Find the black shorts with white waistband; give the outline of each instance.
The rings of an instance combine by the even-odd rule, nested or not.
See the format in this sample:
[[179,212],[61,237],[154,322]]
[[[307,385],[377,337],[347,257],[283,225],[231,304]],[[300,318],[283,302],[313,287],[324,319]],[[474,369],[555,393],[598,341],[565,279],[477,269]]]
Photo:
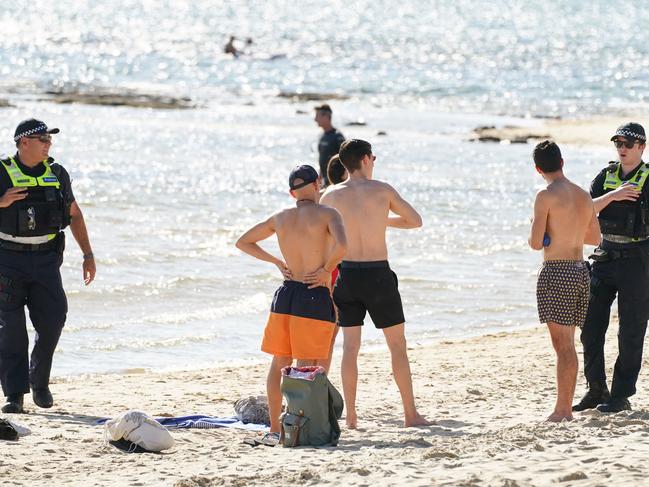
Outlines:
[[334,302],[338,309],[338,325],[342,327],[362,326],[367,311],[377,328],[381,329],[400,324],[405,322],[402,303],[398,288],[398,280],[396,274],[391,270],[387,261],[356,262],[344,261],[340,264],[340,272],[334,288],[333,295]]

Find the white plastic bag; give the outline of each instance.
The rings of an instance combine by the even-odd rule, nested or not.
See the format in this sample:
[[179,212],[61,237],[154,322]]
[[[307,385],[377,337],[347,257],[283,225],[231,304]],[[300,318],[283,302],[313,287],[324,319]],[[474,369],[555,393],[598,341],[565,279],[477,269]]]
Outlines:
[[105,427],[105,433],[111,440],[116,441],[122,438],[136,444],[148,451],[157,452],[171,448],[174,444],[174,439],[165,427],[141,411],[129,411],[106,422]]

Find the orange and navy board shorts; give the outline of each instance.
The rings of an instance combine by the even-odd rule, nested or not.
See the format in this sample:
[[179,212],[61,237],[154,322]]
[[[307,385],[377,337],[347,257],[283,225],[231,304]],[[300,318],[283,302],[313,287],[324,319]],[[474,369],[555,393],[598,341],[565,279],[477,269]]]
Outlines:
[[271,306],[270,315],[265,330],[261,350],[272,355],[311,360],[328,358],[335,327],[335,316],[332,299],[329,290],[325,287],[317,287],[310,290],[306,284],[295,281],[285,281],[275,292]]

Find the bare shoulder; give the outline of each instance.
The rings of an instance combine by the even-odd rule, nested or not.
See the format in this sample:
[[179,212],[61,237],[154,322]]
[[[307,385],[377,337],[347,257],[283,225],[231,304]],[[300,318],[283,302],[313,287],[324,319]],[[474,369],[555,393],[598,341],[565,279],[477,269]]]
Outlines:
[[334,198],[336,197],[336,193],[341,190],[343,183],[339,183],[341,184],[332,185],[328,186],[320,198],[320,201],[325,204],[326,201],[330,201]]
[[368,188],[374,193],[383,195],[391,198],[399,195],[398,191],[391,185],[385,182],[377,180],[370,180]]
[[286,208],[281,210],[280,210],[270,215],[267,220],[269,223],[273,223],[282,221],[292,213],[294,213],[295,209],[296,208]]
[[339,211],[336,209],[330,206],[328,206],[324,204],[320,204],[319,206],[318,204],[318,210],[321,215],[328,220],[339,218],[341,217]]
[[552,190],[546,187],[539,190],[536,194],[535,201],[538,203],[542,203],[549,204],[553,197],[553,193]]

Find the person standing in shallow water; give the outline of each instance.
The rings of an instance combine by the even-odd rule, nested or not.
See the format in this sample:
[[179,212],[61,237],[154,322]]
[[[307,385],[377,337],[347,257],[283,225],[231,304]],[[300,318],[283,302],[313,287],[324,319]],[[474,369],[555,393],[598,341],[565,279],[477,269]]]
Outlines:
[[[584,353],[584,372],[588,385],[588,390],[580,402],[573,407],[574,412],[593,408],[606,413],[632,409],[628,398],[636,393],[636,384],[642,363],[643,347],[649,313],[649,181],[649,166],[641,160],[646,146],[646,136],[644,128],[638,123],[631,122],[618,127],[611,139],[617,151],[618,161],[612,162],[596,176],[591,185],[591,193],[599,219],[602,235],[602,243],[590,258],[594,259],[588,313],[581,337]],[[615,364],[610,394],[607,386],[604,355],[605,336],[609,323],[611,306],[617,295],[619,321],[618,342],[618,356]]]
[[583,326],[588,304],[589,282],[589,271],[587,263],[583,259],[583,247],[585,243],[595,245],[599,243],[599,229],[592,201],[588,193],[567,179],[563,172],[563,161],[559,147],[554,142],[544,141],[535,146],[533,158],[537,171],[549,185],[537,193],[534,205],[534,214],[528,243],[534,250],[543,250],[544,261],[538,276],[537,287],[537,303],[540,322],[547,324],[557,359],[556,373],[557,387],[557,398],[553,413],[548,417],[548,421],[572,420],[572,402],[576,384],[578,361],[574,341],[575,328]]
[[330,160],[334,155],[338,154],[340,146],[345,139],[343,134],[332,125],[332,109],[328,104],[315,107],[315,116],[314,120],[323,131],[323,133],[319,140],[318,146],[319,158],[319,172],[324,188],[330,184],[328,178],[328,164]]
[[346,411],[346,423],[349,428],[357,428],[356,398],[358,375],[357,361],[361,343],[361,330],[365,316],[368,312],[376,327],[382,330],[390,351],[393,374],[399,390],[404,408],[404,426],[421,426],[431,424],[416,410],[404,328],[405,319],[396,274],[389,268],[386,235],[387,227],[408,229],[421,227],[423,221],[417,211],[388,184],[371,179],[376,159],[369,142],[352,138],[342,143],[339,153],[340,160],[348,172],[348,179],[327,189],[321,199],[321,203],[337,209],[342,215],[348,242],[347,249],[333,293],[334,301],[338,310],[338,324],[343,330],[343,355],[341,369]]

